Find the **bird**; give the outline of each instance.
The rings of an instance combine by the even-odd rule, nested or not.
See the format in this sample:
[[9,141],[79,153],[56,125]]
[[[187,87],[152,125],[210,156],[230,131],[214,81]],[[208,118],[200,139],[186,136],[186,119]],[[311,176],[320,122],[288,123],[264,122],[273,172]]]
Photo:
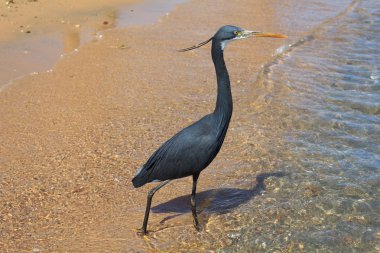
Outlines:
[[141,166],[132,180],[133,186],[137,188],[151,182],[161,182],[148,192],[145,214],[142,228],[138,231],[146,236],[149,215],[153,196],[160,189],[173,180],[185,177],[192,176],[193,181],[190,201],[193,219],[193,224],[196,230],[200,232],[201,228],[198,219],[195,200],[197,184],[200,174],[213,160],[220,150],[224,141],[233,111],[233,103],[229,76],[224,59],[224,50],[227,44],[232,41],[254,37],[262,37],[285,38],[285,35],[246,30],[236,26],[228,25],[222,27],[209,39],[194,46],[179,50],[179,52],[184,52],[198,48],[212,42],[211,54],[215,69],[217,84],[217,94],[216,103],[214,111],[180,131],[164,143],[154,152],[143,166]]

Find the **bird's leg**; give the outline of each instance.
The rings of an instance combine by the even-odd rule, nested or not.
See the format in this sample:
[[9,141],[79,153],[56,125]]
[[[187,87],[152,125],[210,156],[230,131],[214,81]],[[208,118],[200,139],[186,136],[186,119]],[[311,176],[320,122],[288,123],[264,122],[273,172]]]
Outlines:
[[152,199],[154,194],[161,188],[170,182],[170,180],[167,180],[160,183],[160,184],[150,190],[147,196],[147,202],[145,215],[143,223],[143,228],[142,226],[141,231],[144,235],[147,234],[147,226],[150,210]]
[[193,184],[191,198],[191,204],[193,219],[194,225],[197,231],[200,231],[200,228],[197,215],[196,208],[196,202],[195,198],[196,192],[197,181],[199,176],[199,173],[193,175]]

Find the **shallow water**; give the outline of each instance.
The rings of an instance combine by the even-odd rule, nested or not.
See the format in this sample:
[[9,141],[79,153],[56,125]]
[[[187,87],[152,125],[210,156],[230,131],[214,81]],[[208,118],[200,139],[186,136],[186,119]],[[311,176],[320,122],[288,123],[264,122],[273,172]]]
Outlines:
[[157,205],[152,210],[155,215],[162,214],[167,215],[161,222],[162,229],[156,230],[148,244],[153,250],[192,252],[197,252],[201,249],[222,252],[378,252],[380,248],[380,154],[380,85],[379,80],[380,52],[377,47],[380,42],[380,3],[375,1],[351,1],[347,0],[327,1],[320,0],[279,3],[278,14],[282,17],[279,21],[294,39],[293,43],[277,50],[278,58],[266,65],[248,90],[234,89],[236,108],[229,134],[234,136],[234,141],[227,139],[222,151],[223,161],[218,159],[213,162],[214,170],[206,169],[201,180],[220,181],[217,188],[199,191],[197,198],[203,233],[197,234],[184,230],[181,224],[191,224],[187,195]]
[[[236,232],[235,245],[223,250],[229,252],[282,252],[286,251],[325,252],[378,252],[380,248],[380,87],[379,77],[380,69],[380,1],[334,1],[334,4],[321,1],[314,1],[314,6],[309,4],[303,15],[317,18],[306,21],[305,27],[313,27],[309,31],[305,31],[305,36],[289,47],[278,49],[284,54],[274,62],[267,65],[263,74],[254,85],[267,87],[268,95],[272,97],[269,108],[273,113],[278,125],[263,125],[264,131],[273,131],[283,128],[281,145],[271,148],[271,156],[276,162],[275,169],[284,173],[281,177],[271,177],[264,181],[266,189],[258,196],[234,211],[243,215],[239,222],[241,228]],[[334,5],[347,6],[334,15]]]

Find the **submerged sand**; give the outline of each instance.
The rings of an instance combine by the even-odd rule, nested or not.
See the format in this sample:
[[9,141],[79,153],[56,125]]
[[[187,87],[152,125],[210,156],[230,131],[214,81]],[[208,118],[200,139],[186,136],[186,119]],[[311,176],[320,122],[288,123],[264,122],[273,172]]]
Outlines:
[[[137,235],[135,229],[140,227],[143,219],[147,190],[152,186],[134,189],[130,181],[136,170],[160,144],[179,130],[213,110],[216,88],[213,66],[209,52],[210,46],[186,53],[178,53],[175,49],[187,47],[209,38],[221,25],[232,24],[249,29],[256,29],[281,33],[273,6],[277,1],[258,1],[244,0],[239,2],[207,0],[195,0],[180,5],[154,25],[138,26],[104,32],[103,39],[84,45],[79,51],[66,56],[55,65],[53,71],[30,76],[16,81],[0,92],[0,151],[1,155],[0,194],[1,209],[0,246],[2,252],[65,252],[138,252],[162,250],[197,251],[204,249],[212,250],[229,244],[218,226],[208,226],[212,217],[200,214],[204,230],[198,234],[193,230],[190,212],[183,211],[188,203],[180,202],[182,212],[152,213],[149,224],[150,236],[144,238]],[[222,172],[224,168],[233,168],[244,154],[235,153],[239,148],[248,144],[238,130],[242,125],[251,125],[254,132],[256,126],[250,122],[243,122],[245,110],[262,110],[263,100],[251,86],[262,65],[271,59],[275,49],[287,40],[244,40],[230,45],[225,54],[231,78],[235,105],[235,111],[225,145],[216,159],[200,177],[199,192],[217,188],[235,175]],[[164,188],[154,197],[154,204],[163,203],[180,196],[187,196],[191,189],[191,178],[176,180]],[[34,4],[42,7],[53,3],[41,0],[35,3],[26,4],[25,9]],[[255,149],[266,152],[258,139]],[[161,232],[166,236],[157,242],[156,238]],[[93,1],[69,1],[82,2],[89,7]],[[204,202],[200,208],[206,209],[210,203]],[[181,235],[175,240],[170,239],[172,234]]]

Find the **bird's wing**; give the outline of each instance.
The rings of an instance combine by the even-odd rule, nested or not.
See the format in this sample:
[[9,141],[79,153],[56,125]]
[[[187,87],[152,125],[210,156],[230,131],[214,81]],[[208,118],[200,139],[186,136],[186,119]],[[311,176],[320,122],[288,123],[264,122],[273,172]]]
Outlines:
[[209,116],[206,116],[199,121],[182,130],[166,142],[157,150],[156,150],[141,169],[136,177],[144,177],[147,183],[156,180],[162,180],[178,178],[188,176],[203,169],[207,166],[217,143],[215,139],[216,134],[215,133],[211,123],[213,119]]

